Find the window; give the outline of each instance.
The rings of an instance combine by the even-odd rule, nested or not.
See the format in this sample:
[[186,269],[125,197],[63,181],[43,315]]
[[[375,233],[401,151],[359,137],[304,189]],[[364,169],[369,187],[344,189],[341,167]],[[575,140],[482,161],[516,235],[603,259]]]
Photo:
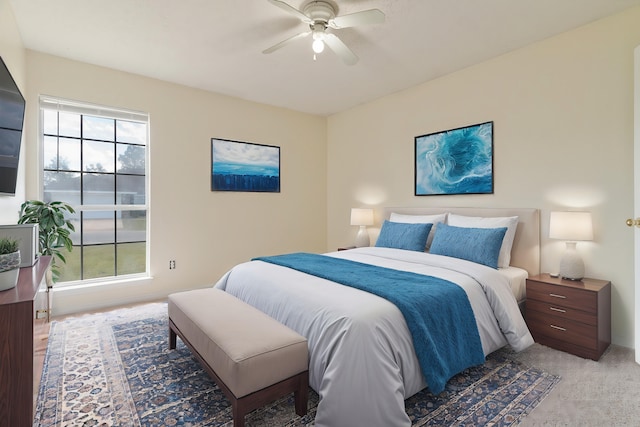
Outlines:
[[72,236],[74,251],[65,255],[67,262],[62,268],[59,282],[74,282],[140,276],[147,276],[148,266],[147,224],[148,212],[148,114],[113,109],[46,97],[40,97],[43,164],[42,186],[44,202],[63,201],[74,207],[76,213],[72,220],[76,229]]

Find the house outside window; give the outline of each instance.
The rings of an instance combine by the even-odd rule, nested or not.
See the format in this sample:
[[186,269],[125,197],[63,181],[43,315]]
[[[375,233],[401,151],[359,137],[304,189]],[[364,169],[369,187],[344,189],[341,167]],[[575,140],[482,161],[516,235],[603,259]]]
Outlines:
[[148,277],[149,254],[148,239],[148,222],[149,202],[148,197],[149,119],[148,114],[46,97],[40,97],[42,152],[42,198],[45,202],[62,201],[71,205],[77,212],[71,218],[76,230],[72,233],[73,251],[64,255],[68,263],[61,266],[60,284],[70,285],[95,281],[117,280],[138,277]]

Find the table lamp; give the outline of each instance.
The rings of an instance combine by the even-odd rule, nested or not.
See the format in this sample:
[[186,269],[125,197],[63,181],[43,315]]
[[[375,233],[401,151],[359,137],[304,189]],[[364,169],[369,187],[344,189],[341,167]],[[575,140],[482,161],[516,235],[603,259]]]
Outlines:
[[351,208],[351,225],[356,225],[360,227],[356,236],[355,245],[357,247],[366,247],[370,245],[370,240],[368,232],[365,226],[373,225],[373,210],[364,208]]
[[566,240],[566,249],[560,263],[559,274],[562,278],[572,280],[581,280],[584,276],[584,263],[576,248],[577,241],[586,241],[593,240],[593,232],[592,217],[590,212],[551,212],[550,216],[549,237],[553,239]]

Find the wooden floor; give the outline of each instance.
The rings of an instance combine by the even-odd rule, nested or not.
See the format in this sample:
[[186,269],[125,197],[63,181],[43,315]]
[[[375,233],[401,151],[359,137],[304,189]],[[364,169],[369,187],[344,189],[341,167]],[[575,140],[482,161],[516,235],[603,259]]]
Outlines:
[[35,412],[35,407],[39,390],[40,381],[41,379],[40,374],[42,371],[47,348],[48,338],[50,327],[50,323],[44,321],[40,322],[36,321],[34,328],[34,385],[33,389],[34,395],[34,414]]

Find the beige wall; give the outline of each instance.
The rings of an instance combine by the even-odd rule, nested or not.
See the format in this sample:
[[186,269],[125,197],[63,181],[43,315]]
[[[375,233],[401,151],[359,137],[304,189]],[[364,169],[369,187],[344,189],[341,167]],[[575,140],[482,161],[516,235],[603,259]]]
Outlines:
[[[612,280],[613,286],[613,342],[633,347],[634,296],[633,267],[633,234],[625,225],[625,219],[633,214],[633,50],[640,42],[640,7],[625,12],[444,77],[330,117],[328,123],[328,243],[331,248],[352,243],[356,230],[348,224],[349,208],[363,206],[461,206],[532,207],[541,209],[542,231],[542,271],[557,271],[564,243],[548,240],[548,217],[551,210],[585,208],[594,214],[595,241],[577,245],[584,257],[588,276]],[[494,165],[495,190],[493,195],[439,196],[414,197],[414,136],[494,120]]]
[[[579,207],[594,212],[595,242],[579,244],[589,275],[613,281],[613,342],[633,347],[633,236],[623,222],[633,211],[633,123],[633,48],[640,44],[640,7],[397,94],[364,105],[326,119],[208,93],[24,50],[8,0],[0,0],[0,52],[27,98],[27,134],[22,155],[28,169],[16,198],[0,198],[0,223],[15,222],[17,209],[25,197],[37,197],[37,95],[45,94],[149,112],[151,116],[151,269],[154,280],[57,292],[54,299],[58,314],[163,296],[172,291],[211,284],[230,266],[256,255],[297,250],[321,251],[352,243],[356,230],[348,224],[351,206],[465,206],[536,207],[542,211],[542,270],[555,271],[564,245],[547,239],[549,211]],[[491,195],[417,197],[413,196],[413,138],[417,135],[487,121],[495,121],[495,193]],[[210,193],[208,179],[211,136],[282,146],[282,194]],[[177,259],[177,270],[168,271],[168,259]]]
[[[35,107],[41,94],[146,112],[150,113],[150,200],[151,272],[154,280],[54,292],[54,314],[164,296],[172,291],[206,286],[217,281],[227,269],[254,256],[302,250],[323,251],[326,247],[326,119],[319,117],[241,100],[34,52],[27,51],[28,103]],[[210,141],[214,137],[281,146],[281,193],[227,193],[210,191]],[[31,108],[28,114],[28,159],[27,197],[38,197],[37,178],[37,108]],[[176,270],[168,270],[169,259],[176,260]]]
[[[8,0],[0,0],[0,55],[5,63],[24,96],[26,87],[26,66],[25,51],[17,26],[13,11]],[[24,134],[21,149],[18,178],[15,196],[0,196],[0,224],[15,224],[18,219],[18,215],[21,203],[25,201],[25,159]]]

